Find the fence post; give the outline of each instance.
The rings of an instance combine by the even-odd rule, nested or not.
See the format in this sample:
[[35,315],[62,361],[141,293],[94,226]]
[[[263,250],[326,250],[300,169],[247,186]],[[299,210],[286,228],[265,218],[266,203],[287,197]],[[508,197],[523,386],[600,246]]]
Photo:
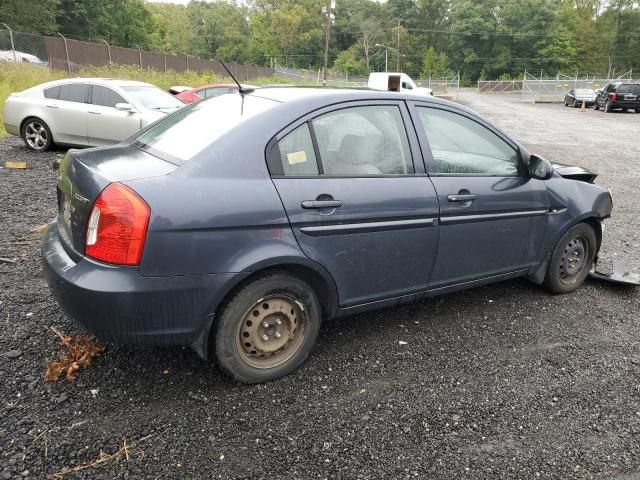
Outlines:
[[14,63],[17,63],[17,61],[14,43],[13,35],[12,30],[6,23],[2,23],[4,26],[9,32],[11,48],[13,56]]
[[167,70],[167,66],[166,53],[163,53],[164,69],[165,73]]
[[67,40],[65,36],[64,36],[60,33],[58,33],[59,36],[63,38],[65,48],[65,52],[67,65],[67,69],[70,74],[71,72],[71,68],[69,56]]
[[140,47],[138,45],[134,44],[134,46],[138,49],[139,55],[139,65],[141,69],[143,68],[142,57],[142,51]]
[[112,64],[112,60],[111,55],[110,46],[106,40],[102,40],[107,47],[108,59],[110,67]]
[[188,72],[189,68],[189,56],[187,53],[186,58],[186,69]]

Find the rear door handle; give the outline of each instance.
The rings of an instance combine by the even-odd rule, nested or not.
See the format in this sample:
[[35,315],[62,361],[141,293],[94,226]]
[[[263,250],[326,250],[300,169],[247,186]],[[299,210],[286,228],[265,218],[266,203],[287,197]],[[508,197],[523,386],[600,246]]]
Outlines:
[[474,194],[452,194],[447,196],[447,198],[449,202],[469,202],[475,200],[478,196]]
[[45,105],[49,108],[51,108],[55,109],[60,108],[56,105],[49,104]]
[[337,208],[342,206],[343,202],[339,200],[306,200],[301,202],[302,209],[311,209],[332,208]]

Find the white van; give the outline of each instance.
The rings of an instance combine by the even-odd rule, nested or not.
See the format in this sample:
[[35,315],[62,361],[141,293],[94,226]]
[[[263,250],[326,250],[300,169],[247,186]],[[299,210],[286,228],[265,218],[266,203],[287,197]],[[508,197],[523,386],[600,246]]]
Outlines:
[[369,74],[368,86],[370,89],[379,90],[384,90],[402,92],[410,92],[417,95],[432,96],[434,92],[429,88],[421,87],[417,86],[413,80],[405,73],[383,72],[375,72]]

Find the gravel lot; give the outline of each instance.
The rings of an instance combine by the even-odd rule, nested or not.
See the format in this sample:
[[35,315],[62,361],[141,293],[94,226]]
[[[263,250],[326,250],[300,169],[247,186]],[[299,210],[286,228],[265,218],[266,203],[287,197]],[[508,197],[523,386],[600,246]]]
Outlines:
[[[47,329],[51,325],[66,333],[79,333],[53,301],[40,272],[38,227],[55,216],[55,174],[49,165],[59,153],[31,155],[16,138],[0,141],[0,166],[7,160],[29,160],[34,169],[25,171],[0,169],[0,257],[17,258],[17,263],[0,264],[0,478],[45,478],[60,470],[97,459],[101,451],[113,453],[127,441],[129,459],[115,459],[74,474],[69,478],[341,478],[345,479],[558,478],[632,479],[640,476],[640,303],[637,291],[591,281],[572,296],[552,296],[525,281],[512,281],[409,305],[324,323],[316,350],[303,367],[289,377],[266,385],[240,386],[224,378],[215,367],[200,360],[189,350],[110,346],[75,382],[43,383],[45,359],[58,357],[59,348]],[[604,257],[623,256],[634,269],[640,269],[640,230],[637,201],[640,160],[640,114],[607,114],[547,104],[528,105],[515,97],[482,96],[463,91],[460,101],[483,113],[536,152],[556,161],[584,166],[600,173],[598,183],[612,187],[615,216],[608,222]]]

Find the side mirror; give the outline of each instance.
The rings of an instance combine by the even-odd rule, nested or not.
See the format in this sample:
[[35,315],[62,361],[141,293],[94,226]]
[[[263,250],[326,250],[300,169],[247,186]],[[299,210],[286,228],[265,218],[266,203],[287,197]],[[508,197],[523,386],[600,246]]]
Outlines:
[[600,94],[602,93],[602,89],[596,89],[595,92],[596,94]]
[[546,180],[552,177],[553,173],[553,167],[551,163],[547,160],[541,157],[535,155],[531,155],[529,160],[528,167],[528,172],[530,177],[541,180]]
[[133,109],[132,105],[128,103],[116,103],[115,107],[117,110],[124,111],[132,111]]

